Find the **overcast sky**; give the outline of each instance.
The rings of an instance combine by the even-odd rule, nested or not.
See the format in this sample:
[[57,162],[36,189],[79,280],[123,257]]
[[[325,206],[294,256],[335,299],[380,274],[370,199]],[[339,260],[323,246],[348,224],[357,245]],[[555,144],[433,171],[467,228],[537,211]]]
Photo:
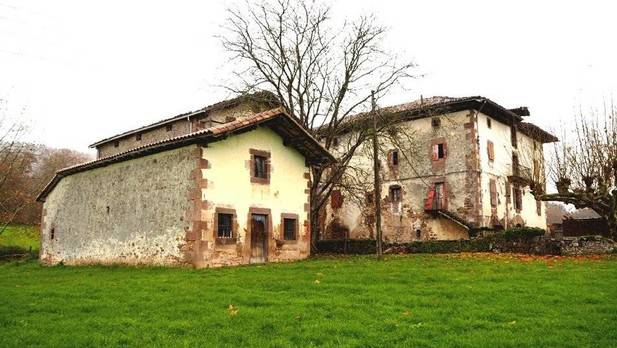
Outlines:
[[[86,151],[89,144],[111,135],[219,101],[230,96],[218,86],[227,78],[230,67],[215,35],[220,33],[226,1],[132,1],[0,0],[0,99],[7,99],[9,110],[14,113],[25,107],[24,115],[32,125],[30,138],[48,145]],[[485,96],[507,107],[528,106],[532,114],[531,121],[549,129],[567,123],[578,108],[599,107],[617,94],[617,48],[615,44],[617,4],[610,1],[551,2],[529,1],[386,1],[345,0],[333,2],[333,18],[340,21],[362,14],[375,13],[380,21],[391,29],[385,46],[414,60],[419,66],[418,72],[426,75],[410,84],[408,90],[393,94],[381,102],[382,106],[414,100],[420,95]]]

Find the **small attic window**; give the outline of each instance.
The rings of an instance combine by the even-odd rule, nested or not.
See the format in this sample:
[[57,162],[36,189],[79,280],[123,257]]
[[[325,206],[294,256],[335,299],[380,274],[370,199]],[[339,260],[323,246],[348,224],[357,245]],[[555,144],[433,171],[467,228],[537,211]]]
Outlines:
[[492,122],[491,118],[487,117],[487,126],[489,129],[492,128]]
[[50,240],[54,240],[55,238],[55,228],[52,228],[50,231]]
[[173,127],[173,126],[172,124],[168,124],[167,126],[166,124],[166,130],[167,132],[172,131]]
[[141,141],[142,139],[142,135],[143,134],[140,133],[136,134],[135,139],[137,141]]
[[432,127],[437,128],[441,126],[441,119],[438,117],[434,117],[433,119],[432,117],[431,123]]
[[117,147],[115,148],[119,147],[119,142],[117,139],[116,141],[114,141],[113,145],[115,146],[113,147]]

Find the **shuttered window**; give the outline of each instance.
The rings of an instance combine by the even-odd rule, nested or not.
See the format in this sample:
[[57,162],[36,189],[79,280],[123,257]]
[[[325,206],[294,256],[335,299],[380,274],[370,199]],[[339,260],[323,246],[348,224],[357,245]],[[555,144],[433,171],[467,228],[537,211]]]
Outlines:
[[438,144],[434,144],[432,150],[432,160],[436,161],[442,159],[446,158],[446,148],[445,143],[440,143]]
[[490,202],[492,207],[496,207],[497,205],[497,197],[496,182],[494,179],[490,179],[489,184],[490,198]]
[[332,190],[331,195],[331,206],[333,209],[337,209],[342,207],[343,201],[343,197],[340,190],[336,189],[338,190]]
[[494,161],[495,157],[494,152],[494,145],[492,141],[487,141],[487,146],[488,158],[490,161]]

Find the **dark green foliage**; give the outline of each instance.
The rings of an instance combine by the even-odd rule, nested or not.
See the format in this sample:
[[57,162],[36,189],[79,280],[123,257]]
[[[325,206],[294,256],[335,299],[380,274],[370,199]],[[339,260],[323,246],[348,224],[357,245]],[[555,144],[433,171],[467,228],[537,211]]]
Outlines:
[[373,256],[323,257],[292,263],[204,270],[182,269],[114,267],[41,267],[35,261],[0,263],[0,347],[116,346],[231,347],[392,347],[614,347],[617,340],[617,257],[600,260],[564,260],[555,262],[552,258],[522,262],[507,256],[386,255],[383,261],[376,261]]
[[534,238],[534,237],[538,237],[543,235],[547,232],[544,229],[532,227],[522,227],[516,228],[508,229],[504,231],[504,235],[507,240],[530,240]]

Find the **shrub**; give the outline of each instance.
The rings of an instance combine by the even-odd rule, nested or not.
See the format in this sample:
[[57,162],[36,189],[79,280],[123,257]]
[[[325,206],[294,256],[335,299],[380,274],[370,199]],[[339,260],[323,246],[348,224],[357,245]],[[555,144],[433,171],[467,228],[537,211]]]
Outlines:
[[533,227],[521,227],[515,228],[508,229],[504,231],[504,235],[507,240],[531,240],[532,238],[544,235],[546,231],[544,229]]

